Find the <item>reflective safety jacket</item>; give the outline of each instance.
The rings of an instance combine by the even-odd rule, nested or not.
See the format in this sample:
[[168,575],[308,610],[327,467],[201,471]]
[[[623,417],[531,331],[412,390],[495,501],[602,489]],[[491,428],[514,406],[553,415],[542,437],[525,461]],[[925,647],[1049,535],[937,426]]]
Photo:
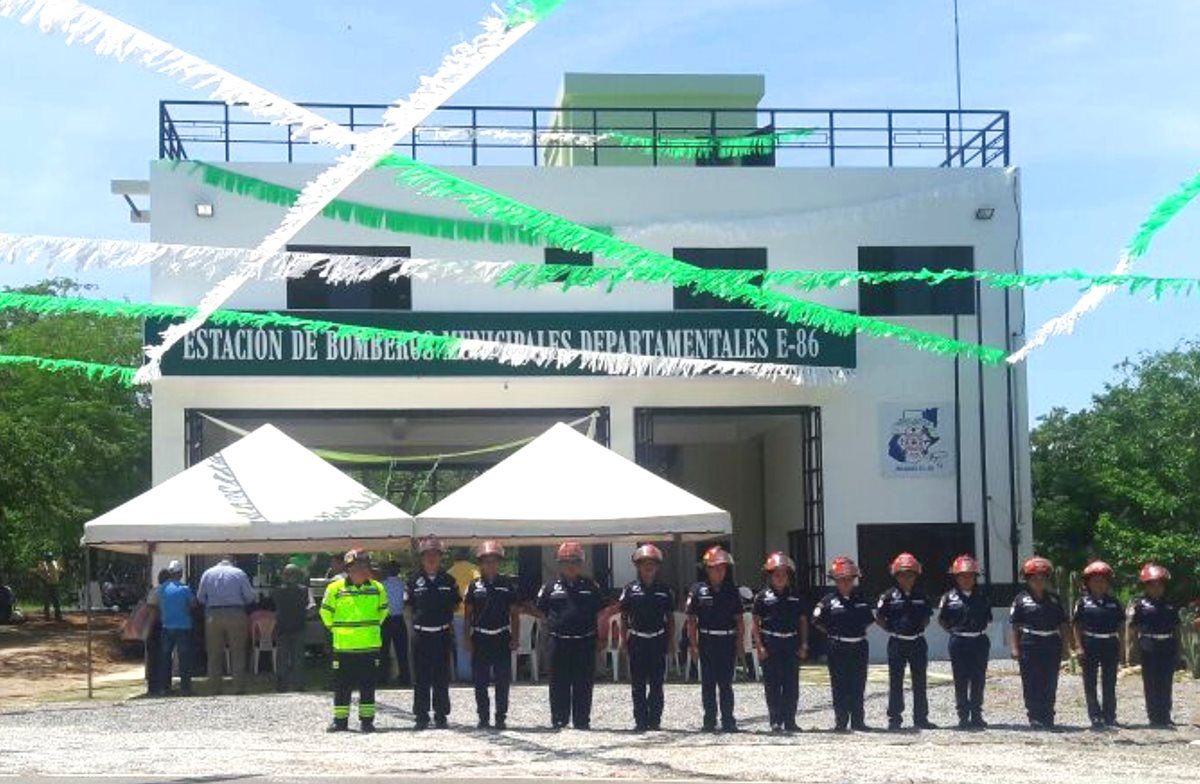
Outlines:
[[387,592],[379,582],[370,580],[360,585],[354,585],[344,578],[335,580],[328,585],[319,611],[323,623],[331,631],[334,652],[377,652],[382,646],[381,625],[388,615]]

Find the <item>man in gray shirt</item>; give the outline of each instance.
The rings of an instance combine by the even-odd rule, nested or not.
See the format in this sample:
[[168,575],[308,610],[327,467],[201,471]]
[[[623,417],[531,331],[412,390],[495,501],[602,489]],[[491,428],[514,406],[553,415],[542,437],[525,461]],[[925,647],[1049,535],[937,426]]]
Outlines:
[[231,558],[226,555],[219,563],[205,571],[200,578],[197,594],[197,601],[205,607],[205,636],[209,685],[212,694],[219,694],[221,690],[224,652],[228,648],[231,674],[235,693],[245,694],[245,687],[249,634],[246,606],[256,600],[256,594],[245,572],[233,564]]

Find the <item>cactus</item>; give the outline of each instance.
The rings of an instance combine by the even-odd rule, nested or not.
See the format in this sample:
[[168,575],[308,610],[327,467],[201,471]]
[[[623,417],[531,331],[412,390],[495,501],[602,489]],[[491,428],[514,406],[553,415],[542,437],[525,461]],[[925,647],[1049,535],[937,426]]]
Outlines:
[[[1053,588],[1058,594],[1069,615],[1072,612],[1080,596],[1081,588],[1081,579],[1079,574],[1073,571],[1069,571],[1061,567],[1055,567],[1053,582]],[[1069,671],[1074,675],[1077,670],[1077,662],[1074,656],[1068,656],[1068,663]],[[1069,640],[1065,640],[1065,644],[1069,649],[1074,644]]]
[[1181,642],[1181,654],[1188,674],[1194,678],[1200,678],[1200,631],[1197,631],[1193,624],[1200,612],[1194,609],[1181,612],[1181,622],[1180,634]]

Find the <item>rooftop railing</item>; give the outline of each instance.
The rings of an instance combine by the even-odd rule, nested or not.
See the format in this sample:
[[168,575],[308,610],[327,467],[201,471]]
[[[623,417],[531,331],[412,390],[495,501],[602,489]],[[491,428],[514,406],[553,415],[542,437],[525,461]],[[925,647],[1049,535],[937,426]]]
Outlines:
[[[442,108],[396,146],[397,152],[438,165],[665,165],[670,164],[767,166],[990,167],[1009,165],[1009,113],[993,110],[810,109],[729,109],[610,107],[597,108],[456,106]],[[235,106],[213,101],[161,101],[159,158],[171,160],[329,162],[338,152],[296,137],[292,128],[257,119]],[[385,104],[304,103],[309,108],[359,133],[381,127]],[[733,137],[769,137],[747,155],[705,153],[704,141]],[[680,140],[695,140],[697,152],[680,161]]]

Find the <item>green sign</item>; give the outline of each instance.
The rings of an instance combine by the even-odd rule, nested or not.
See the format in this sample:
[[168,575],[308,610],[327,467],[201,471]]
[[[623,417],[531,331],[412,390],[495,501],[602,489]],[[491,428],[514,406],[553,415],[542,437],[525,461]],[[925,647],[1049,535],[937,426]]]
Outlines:
[[[756,311],[598,312],[567,313],[470,313],[363,311],[287,312],[291,315],[401,330],[423,331],[472,339],[551,347],[669,357],[752,361],[804,366],[855,368],[856,364],[856,339],[782,321]],[[288,327],[260,328],[206,324],[175,345],[161,364],[165,375],[196,376],[394,376],[431,375],[582,375],[587,371],[530,366],[512,367],[492,362],[434,360],[417,355],[414,347],[381,341],[346,338]],[[170,321],[149,319],[146,324],[146,341],[153,344]]]

